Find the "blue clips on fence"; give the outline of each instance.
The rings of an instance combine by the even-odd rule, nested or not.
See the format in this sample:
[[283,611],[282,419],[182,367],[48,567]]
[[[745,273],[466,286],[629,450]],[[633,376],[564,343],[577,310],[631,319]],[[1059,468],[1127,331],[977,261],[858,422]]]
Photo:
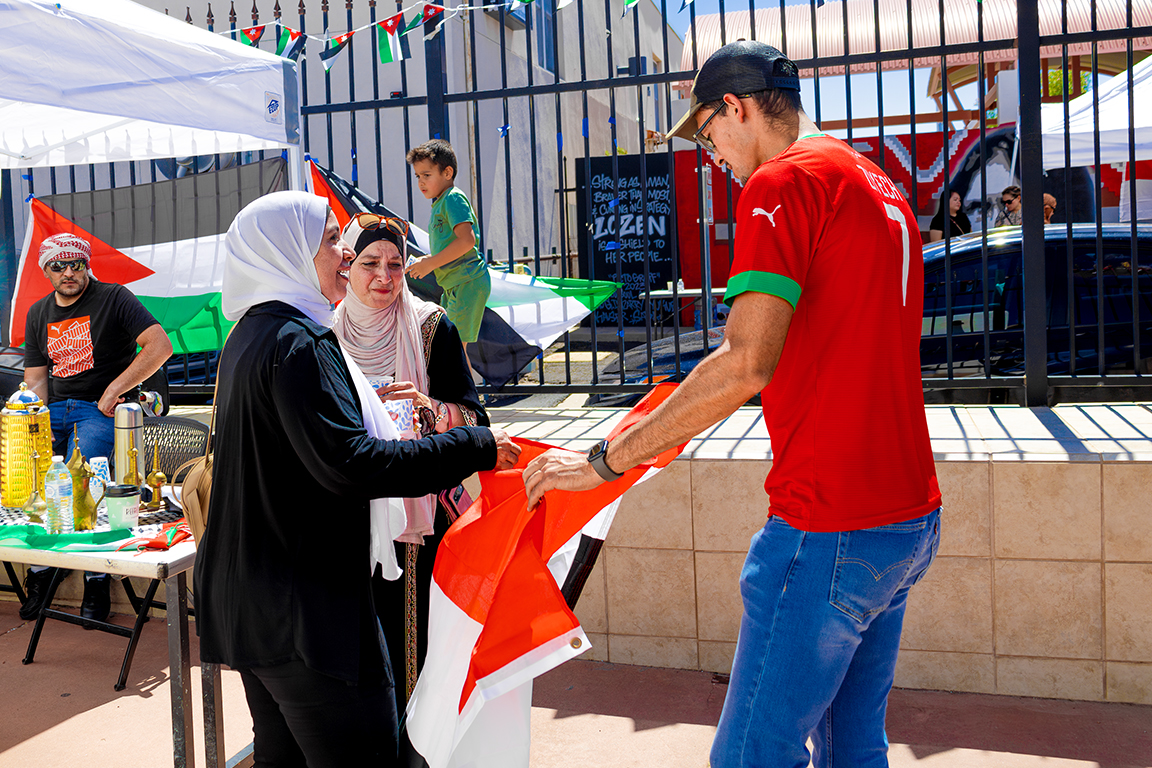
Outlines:
[[612,125],[616,125],[616,121],[614,116],[612,116],[608,118],[608,123]]
[[27,181],[31,182],[32,180],[32,175],[30,174],[21,174],[21,178]]
[[563,152],[563,137],[562,133],[558,132],[557,135],[557,140],[558,152]]
[[30,194],[25,198],[24,202],[27,203],[31,202],[33,200],[33,196],[34,195]]
[[498,129],[500,138],[505,138],[507,135],[511,124],[506,124],[498,127]]
[[619,197],[612,199],[608,204],[609,208],[615,208],[621,201]]
[[588,119],[586,116],[582,121],[582,134],[584,138],[589,138],[589,124]]
[[615,250],[619,249],[619,243],[616,241],[608,241],[603,245],[603,250],[608,251]]

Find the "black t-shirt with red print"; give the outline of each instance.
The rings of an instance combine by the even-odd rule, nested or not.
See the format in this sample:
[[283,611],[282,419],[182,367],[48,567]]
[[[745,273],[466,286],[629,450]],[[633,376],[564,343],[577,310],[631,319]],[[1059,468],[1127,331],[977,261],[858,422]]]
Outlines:
[[97,401],[110,383],[130,365],[137,352],[136,338],[157,321],[128,289],[118,284],[101,282],[89,277],[89,284],[78,301],[67,307],[57,306],[54,292],[37,301],[29,310],[26,320],[25,367],[48,366],[50,375],[49,402],[67,399]]

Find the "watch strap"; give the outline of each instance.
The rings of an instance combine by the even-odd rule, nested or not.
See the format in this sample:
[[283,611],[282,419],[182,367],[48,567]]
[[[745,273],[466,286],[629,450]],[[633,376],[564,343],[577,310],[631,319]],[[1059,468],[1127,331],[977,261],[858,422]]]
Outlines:
[[614,481],[622,477],[623,473],[617,473],[606,465],[606,458],[609,442],[608,440],[603,440],[594,447],[589,453],[588,460],[595,470],[605,481],[610,482]]

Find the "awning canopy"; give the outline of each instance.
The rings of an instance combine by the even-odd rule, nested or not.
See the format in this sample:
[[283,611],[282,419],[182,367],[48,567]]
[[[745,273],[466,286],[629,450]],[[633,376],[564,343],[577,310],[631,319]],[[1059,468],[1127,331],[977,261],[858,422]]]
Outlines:
[[1136,160],[1152,160],[1152,57],[1148,57],[1131,69],[1133,113],[1129,113],[1129,73],[1124,71],[1100,85],[1095,95],[1089,92],[1069,102],[1067,128],[1071,154],[1068,161],[1065,155],[1065,124],[1063,104],[1044,105],[1041,113],[1042,129],[1043,164],[1045,168],[1078,167],[1096,165],[1095,150],[1096,105],[1098,101],[1100,157],[1100,164],[1124,163],[1130,160],[1129,136],[1134,140]]
[[[908,0],[878,0],[879,12],[878,33],[872,0],[829,0],[815,10],[814,33],[811,3],[785,5],[783,31],[779,7],[756,9],[755,38],[779,48],[796,61],[877,52],[877,39],[881,53],[909,50]],[[911,0],[911,25],[912,49],[978,43],[978,5],[983,7],[983,40],[1002,41],[1005,47],[985,52],[985,64],[1016,61],[1017,0],[944,0],[944,34],[941,38],[940,0]],[[693,71],[722,45],[720,14],[697,16],[694,37],[691,25],[685,33],[681,69]],[[1127,0],[1097,0],[1097,30],[1126,29]],[[1062,0],[1028,0],[1039,3],[1040,35],[1054,35],[1062,33]],[[1092,0],[1068,0],[1068,32],[1073,34],[1092,31]],[[724,16],[724,42],[751,38],[750,13],[746,11],[728,11]],[[1133,26],[1152,26],[1152,3],[1133,1]],[[979,61],[976,52],[947,55],[947,67],[970,66]],[[1125,51],[1125,39],[1098,42],[1099,54]],[[914,67],[940,67],[940,56],[914,58]],[[1069,45],[1069,56],[1091,54],[1090,42]],[[907,69],[907,58],[883,62],[883,69]],[[1060,58],[1061,46],[1053,46],[1040,50],[1043,58]],[[875,63],[852,65],[851,72],[875,72]],[[1136,49],[1152,48],[1152,37],[1133,40]],[[844,74],[844,67],[820,67],[820,74]],[[801,77],[812,77],[812,68],[801,71]],[[843,29],[847,17],[848,33]]]
[[297,63],[197,28],[127,0],[78,1],[0,0],[0,135],[0,168],[40,167],[192,156],[301,146]]

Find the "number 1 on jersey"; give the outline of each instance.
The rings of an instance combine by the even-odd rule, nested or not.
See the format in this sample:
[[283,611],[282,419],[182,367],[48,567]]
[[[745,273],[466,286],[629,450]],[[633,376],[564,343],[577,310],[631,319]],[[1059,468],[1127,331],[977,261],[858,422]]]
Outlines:
[[886,213],[889,218],[899,223],[902,231],[903,260],[902,265],[902,305],[906,307],[906,302],[910,262],[910,240],[907,222],[903,211],[896,206],[888,203],[884,203]]

